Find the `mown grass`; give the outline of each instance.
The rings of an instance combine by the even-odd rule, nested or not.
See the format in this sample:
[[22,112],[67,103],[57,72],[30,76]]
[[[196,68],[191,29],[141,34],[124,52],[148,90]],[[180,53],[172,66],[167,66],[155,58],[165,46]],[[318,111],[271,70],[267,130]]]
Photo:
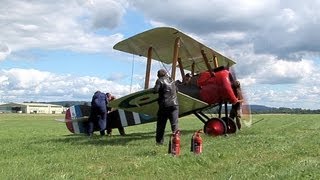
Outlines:
[[52,115],[0,114],[0,131],[1,135],[0,142],[0,179],[320,179],[320,152],[319,148],[320,128],[319,115],[253,115],[254,122],[258,122],[250,128],[244,128],[236,134],[223,137],[211,137],[202,135],[204,143],[203,154],[196,156],[190,152],[190,139],[194,131],[202,128],[203,124],[191,115],[180,119],[180,126],[182,130],[181,143],[181,157],[173,157],[167,154],[169,135],[169,126],[167,126],[166,146],[155,146],[155,124],[153,123],[126,128],[127,137],[119,136],[116,128],[112,137],[101,137],[97,135],[92,138],[80,135],[73,135],[68,132],[64,124],[53,120],[57,118],[62,118],[62,116]]

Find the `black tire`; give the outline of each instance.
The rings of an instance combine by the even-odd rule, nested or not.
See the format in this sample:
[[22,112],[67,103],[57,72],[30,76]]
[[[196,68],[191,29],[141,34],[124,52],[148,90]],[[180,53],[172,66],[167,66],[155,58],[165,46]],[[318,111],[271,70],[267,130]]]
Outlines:
[[230,134],[236,133],[237,129],[236,122],[235,124],[234,120],[229,117],[228,118],[226,117],[222,117],[224,118],[220,118],[225,122],[227,131],[227,132],[225,133]]

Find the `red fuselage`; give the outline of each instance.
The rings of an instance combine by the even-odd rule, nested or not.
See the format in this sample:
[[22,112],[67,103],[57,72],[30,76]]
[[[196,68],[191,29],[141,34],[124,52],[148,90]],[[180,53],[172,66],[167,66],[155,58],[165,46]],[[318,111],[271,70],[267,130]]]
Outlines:
[[232,88],[231,75],[229,71],[225,69],[219,71],[214,73],[214,77],[210,72],[206,72],[200,73],[199,78],[197,82],[198,87],[200,87],[200,98],[201,100],[210,104],[220,103],[227,102],[234,104],[237,102],[237,97],[236,97]]

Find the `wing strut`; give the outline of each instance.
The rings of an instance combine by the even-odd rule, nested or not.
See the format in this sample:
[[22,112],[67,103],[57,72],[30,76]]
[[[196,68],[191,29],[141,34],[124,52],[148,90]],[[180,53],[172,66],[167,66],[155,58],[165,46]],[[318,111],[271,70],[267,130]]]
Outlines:
[[215,68],[217,68],[219,66],[217,57],[213,54],[214,64]]
[[178,37],[175,39],[174,50],[172,65],[172,70],[171,77],[174,81],[175,79],[176,71],[176,67],[178,59],[179,54],[180,42],[180,37]]
[[183,66],[181,59],[182,58],[178,58],[178,63],[180,71],[182,78],[183,82],[184,80],[185,74]]
[[201,50],[201,53],[205,62],[206,65],[212,77],[213,76],[214,76],[213,72],[212,71],[211,65],[209,63],[206,55],[204,51],[205,50]]
[[192,64],[192,68],[191,71],[193,77],[194,75],[195,63],[194,61]]
[[151,68],[152,52],[153,48],[151,47],[150,46],[148,50],[147,61],[146,72],[145,81],[145,85],[144,89],[148,89],[149,88],[150,72]]

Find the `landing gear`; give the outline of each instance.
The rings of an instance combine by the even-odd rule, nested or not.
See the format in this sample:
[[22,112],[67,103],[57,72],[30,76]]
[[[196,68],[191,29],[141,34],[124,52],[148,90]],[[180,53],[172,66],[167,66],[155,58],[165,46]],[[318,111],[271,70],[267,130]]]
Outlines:
[[237,129],[237,126],[234,120],[229,117],[228,116],[228,110],[227,103],[223,104],[225,105],[225,117],[223,117],[221,118],[222,107],[223,103],[220,103],[219,106],[219,118],[210,118],[201,111],[199,112],[195,112],[194,114],[205,124],[204,127],[204,133],[205,133],[212,136],[218,136],[227,134],[231,134],[236,133]]
[[209,135],[213,136],[217,136],[226,134],[227,132],[227,128],[226,124],[222,119],[218,118],[213,118],[209,120],[205,123],[204,128],[204,132]]
[[209,135],[213,136],[217,136],[227,134],[231,134],[236,133],[237,129],[237,127],[235,123],[231,118],[227,117],[222,117],[224,118],[213,118],[207,121],[204,126],[204,132]]
[[225,122],[218,118],[213,118],[211,119],[205,123],[204,128],[203,127],[204,133],[205,133],[212,136],[218,136],[223,135],[227,133],[227,127]]
[[221,119],[225,122],[227,130],[227,134],[231,134],[236,133],[237,129],[237,127],[234,121],[234,120],[229,117],[224,117]]

